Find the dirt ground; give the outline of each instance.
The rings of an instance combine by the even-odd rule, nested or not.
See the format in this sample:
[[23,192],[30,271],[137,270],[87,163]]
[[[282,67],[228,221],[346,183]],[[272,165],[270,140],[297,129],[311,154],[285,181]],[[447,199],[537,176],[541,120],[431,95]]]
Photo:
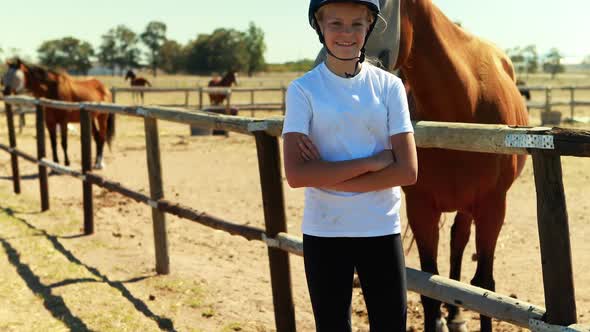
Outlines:
[[[167,220],[171,275],[159,276],[155,273],[154,250],[150,208],[117,194],[95,187],[95,235],[82,236],[82,183],[68,176],[52,175],[49,180],[51,210],[40,214],[37,166],[20,159],[23,194],[13,195],[9,155],[1,150],[0,156],[0,304],[0,330],[5,331],[155,331],[160,330],[191,331],[275,331],[275,326],[266,246],[259,242],[253,242],[168,215]],[[252,137],[232,134],[227,138],[220,136],[190,136],[188,126],[159,121],[165,198],[237,223],[260,227],[264,225],[255,143]],[[507,217],[499,239],[496,253],[495,274],[497,291],[544,307],[543,287],[536,218],[536,205],[532,163],[529,159],[523,174],[509,192]],[[563,157],[562,161],[570,227],[578,316],[581,322],[590,322],[590,263],[586,257],[590,251],[590,222],[590,202],[587,197],[590,186],[589,159]],[[99,174],[145,193],[149,192],[142,119],[118,117],[117,135],[111,151],[105,151],[106,168]],[[314,326],[301,257],[291,255],[291,270],[298,331],[314,331]],[[289,232],[300,236],[304,190],[290,188],[284,183]],[[442,275],[448,275],[449,236],[453,215],[448,213],[442,220],[439,268]],[[359,289],[354,289],[353,322],[356,331],[368,331],[366,310]],[[422,331],[422,310],[418,294],[409,293],[408,329]],[[35,156],[34,116],[29,116],[23,132],[17,136],[19,148]],[[464,257],[462,281],[468,283],[474,274],[475,264],[471,258],[475,250],[472,236]],[[80,168],[80,146],[77,132],[71,132],[69,152],[74,168]],[[419,268],[415,244],[407,254],[407,266]],[[494,322],[495,331],[518,331],[522,330],[504,322]],[[7,144],[5,120],[3,114],[0,118],[0,142]],[[470,330],[479,330],[478,316],[468,311]],[[409,236],[404,247],[410,247]],[[402,228],[407,224],[403,215]]]

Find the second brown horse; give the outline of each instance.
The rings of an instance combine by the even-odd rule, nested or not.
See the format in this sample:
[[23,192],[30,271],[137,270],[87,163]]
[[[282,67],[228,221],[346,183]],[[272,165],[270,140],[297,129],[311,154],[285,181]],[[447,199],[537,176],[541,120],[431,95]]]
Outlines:
[[[221,78],[218,77],[214,78],[208,82],[208,87],[230,87],[234,84],[238,85],[238,73],[234,70],[230,70]],[[220,105],[225,100],[226,96],[225,94],[211,92],[209,93],[210,105]]]

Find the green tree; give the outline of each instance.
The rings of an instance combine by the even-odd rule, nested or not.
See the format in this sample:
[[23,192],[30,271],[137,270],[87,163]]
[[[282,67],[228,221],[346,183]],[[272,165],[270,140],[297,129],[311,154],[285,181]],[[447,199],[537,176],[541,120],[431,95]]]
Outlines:
[[102,37],[102,42],[98,56],[99,60],[102,64],[111,68],[114,72],[115,68],[119,68],[120,70],[131,67],[138,67],[141,53],[138,47],[139,38],[136,33],[124,25],[120,25],[110,30]]
[[524,64],[524,57],[523,52],[521,47],[517,46],[516,47],[510,48],[506,50],[506,53],[509,57],[510,58],[517,73],[521,73],[523,70],[525,65]]
[[544,72],[551,74],[551,78],[554,79],[557,74],[564,72],[565,68],[561,63],[561,60],[563,57],[557,48],[551,48],[545,57],[545,60],[543,64],[543,68]]
[[92,66],[90,58],[94,56],[94,51],[91,45],[87,42],[79,40],[73,37],[63,37],[65,38],[51,40],[43,42],[41,46],[37,50],[40,63],[51,68],[62,68],[74,73],[86,75],[88,71]]
[[106,66],[111,69],[111,74],[115,76],[115,69],[117,65],[117,61],[116,59],[117,55],[116,50],[116,42],[114,34],[114,31],[109,31],[108,33],[102,36],[102,42],[99,47],[99,51],[97,55],[99,61],[102,65]]
[[162,46],[166,40],[166,26],[164,23],[157,21],[149,22],[144,32],[140,36],[141,40],[146,46],[149,50],[148,56],[148,60],[151,66],[154,77],[157,75],[157,69],[160,62],[160,53]]
[[187,62],[187,50],[182,45],[177,42],[173,40],[167,39],[163,44],[160,50],[159,59],[160,57],[160,68],[168,73],[177,73],[184,70],[186,66]]
[[249,58],[248,50],[244,41],[245,33],[232,29],[218,28],[210,35],[204,34],[200,34],[197,39],[189,43],[187,53],[187,65],[186,69],[190,73],[208,74],[212,72],[225,72],[229,70],[234,70],[238,71],[247,69]]
[[516,47],[506,50],[506,52],[510,58],[515,68],[516,72],[521,74],[526,73],[528,78],[528,73],[534,73],[537,71],[538,63],[538,56],[536,46],[531,44],[524,47]]
[[120,68],[137,67],[139,66],[140,56],[141,53],[138,47],[139,40],[137,34],[129,28],[124,25],[120,25],[115,28],[115,39],[117,43],[117,49],[116,47],[117,55],[117,62]]
[[258,27],[252,22],[250,22],[249,27],[244,38],[249,56],[249,60],[247,64],[247,72],[250,77],[255,72],[261,71],[265,69],[266,65],[264,54],[266,50],[266,46],[264,40],[264,33],[262,29]]
[[532,45],[528,45],[523,48],[522,52],[524,59],[525,65],[525,69],[527,74],[534,73],[536,73],[538,69],[538,54],[537,50],[536,45],[530,44]]
[[315,59],[303,59],[295,61],[291,61],[279,64],[267,64],[267,70],[271,72],[306,72],[310,70],[314,67]]

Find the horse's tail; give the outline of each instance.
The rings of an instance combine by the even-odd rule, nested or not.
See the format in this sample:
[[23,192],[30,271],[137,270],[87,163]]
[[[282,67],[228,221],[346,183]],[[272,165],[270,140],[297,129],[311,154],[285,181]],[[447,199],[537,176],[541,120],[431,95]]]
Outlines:
[[111,147],[111,143],[115,135],[115,114],[113,113],[109,113],[107,119],[107,123],[106,140],[109,147],[110,148]]
[[[110,149],[111,143],[115,135],[115,114],[113,113],[109,113],[107,117],[107,122],[106,141]],[[108,89],[103,85],[101,85],[101,89],[103,94],[103,101],[108,102],[112,102],[112,95],[109,89]]]

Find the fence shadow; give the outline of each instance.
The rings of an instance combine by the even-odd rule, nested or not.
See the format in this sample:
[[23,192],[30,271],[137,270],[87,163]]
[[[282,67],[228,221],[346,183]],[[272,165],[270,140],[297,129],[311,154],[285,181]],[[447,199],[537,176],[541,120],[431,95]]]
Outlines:
[[43,297],[45,307],[51,312],[54,317],[63,321],[71,329],[77,331],[90,331],[82,321],[71,313],[65,304],[62,298],[51,293],[52,288],[79,283],[94,282],[102,282],[119,291],[123,297],[129,301],[134,307],[146,317],[155,321],[160,329],[164,331],[176,331],[171,319],[157,315],[140,299],[135,297],[123,284],[137,282],[157,275],[147,275],[133,278],[128,280],[116,281],[111,280],[97,269],[82,262],[61,244],[59,237],[48,233],[44,230],[36,227],[24,219],[17,217],[12,209],[0,205],[0,210],[4,212],[12,218],[17,220],[36,233],[35,236],[44,236],[52,244],[55,249],[71,262],[83,267],[98,279],[87,278],[69,279],[49,285],[45,285],[40,282],[39,277],[35,275],[27,265],[20,262],[19,253],[4,239],[0,237],[0,240],[7,254],[12,265],[14,265],[17,271],[33,292]]
[[[39,179],[39,174],[37,173],[33,173],[35,174],[29,174],[20,176],[20,179],[23,180],[35,180]],[[63,176],[63,174],[57,172],[51,171],[49,173],[48,171],[48,176]],[[0,176],[0,180],[7,180],[12,181],[14,177],[10,176]]]
[[0,238],[0,242],[6,253],[9,261],[15,268],[20,277],[24,280],[30,290],[36,295],[42,298],[44,307],[51,313],[53,317],[63,322],[70,330],[77,331],[90,331],[84,322],[73,314],[66,305],[62,297],[52,294],[52,288],[47,286],[42,283],[37,275],[35,275],[28,265],[21,262],[19,253],[11,246],[9,242],[2,238]]

